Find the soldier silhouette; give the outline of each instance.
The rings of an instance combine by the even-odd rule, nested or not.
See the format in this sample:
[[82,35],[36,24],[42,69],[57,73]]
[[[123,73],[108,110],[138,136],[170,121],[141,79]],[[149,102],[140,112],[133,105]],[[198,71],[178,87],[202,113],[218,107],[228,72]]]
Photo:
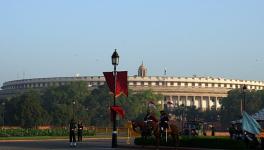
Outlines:
[[76,124],[74,120],[75,119],[71,119],[69,127],[70,132],[69,130],[70,133],[69,138],[70,146],[72,146],[76,147],[77,143],[76,145],[76,138],[75,134],[76,128]]
[[79,121],[78,126],[78,141],[81,142],[82,140],[83,131],[83,127],[82,122]]
[[160,111],[161,116],[160,117],[160,124],[161,132],[165,132],[166,128],[167,130],[169,126],[168,125],[169,118],[167,114],[163,109],[162,111]]

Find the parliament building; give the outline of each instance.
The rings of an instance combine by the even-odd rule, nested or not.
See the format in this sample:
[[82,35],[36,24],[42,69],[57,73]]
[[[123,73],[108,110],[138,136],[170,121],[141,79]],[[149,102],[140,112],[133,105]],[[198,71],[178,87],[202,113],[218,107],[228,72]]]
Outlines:
[[[196,106],[196,108],[200,108],[203,110],[214,108],[218,109],[221,107],[220,102],[222,98],[227,96],[228,91],[234,89],[241,89],[245,84],[248,90],[264,90],[264,81],[239,80],[222,78],[214,77],[199,77],[195,76],[191,77],[161,76],[147,76],[147,69],[142,63],[138,69],[138,75],[128,77],[128,82],[129,88],[136,92],[139,92],[145,90],[151,90],[156,93],[162,94],[165,97],[161,101],[162,104],[167,105],[167,107],[173,108],[177,107],[181,105],[188,106]],[[73,82],[79,81],[83,81],[87,83],[87,88],[91,89],[106,84],[104,76],[77,76],[73,77],[64,77],[42,78],[25,79],[9,81],[5,82],[1,88],[0,93],[0,100],[17,94],[22,93],[30,89],[41,89],[53,86],[58,86],[67,84]]]

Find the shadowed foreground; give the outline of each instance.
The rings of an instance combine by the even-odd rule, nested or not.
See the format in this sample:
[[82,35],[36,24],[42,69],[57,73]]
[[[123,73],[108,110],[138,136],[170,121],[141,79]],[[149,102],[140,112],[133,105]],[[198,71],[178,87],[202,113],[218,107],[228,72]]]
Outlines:
[[[14,141],[16,140],[10,141],[0,141],[0,149],[3,150],[76,150],[85,150],[90,149],[97,150],[112,149],[111,146],[111,139],[85,139],[82,143],[78,143],[77,147],[73,148],[69,146],[68,140],[45,140],[29,141],[31,140],[23,141]],[[119,139],[118,142],[118,148],[114,148],[117,149],[128,149],[126,150],[133,149],[143,149],[141,146],[137,146],[133,144],[128,144],[126,143],[126,139]],[[177,148],[160,147],[159,150],[173,149]],[[190,149],[191,150],[193,148],[178,148],[176,149],[182,150],[186,150]],[[145,147],[144,149],[155,149],[157,148],[151,146],[149,147]]]

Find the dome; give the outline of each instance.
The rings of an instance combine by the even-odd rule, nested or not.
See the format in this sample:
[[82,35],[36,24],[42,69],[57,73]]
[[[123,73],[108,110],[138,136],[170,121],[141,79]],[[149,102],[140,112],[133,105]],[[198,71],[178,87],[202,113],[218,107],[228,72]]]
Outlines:
[[147,70],[142,61],[142,64],[139,66],[138,71],[138,76],[143,77],[147,76]]

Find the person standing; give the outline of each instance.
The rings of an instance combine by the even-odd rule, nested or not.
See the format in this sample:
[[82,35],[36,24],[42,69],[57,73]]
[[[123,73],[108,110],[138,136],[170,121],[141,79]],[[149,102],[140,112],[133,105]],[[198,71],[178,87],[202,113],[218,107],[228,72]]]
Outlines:
[[78,141],[81,142],[82,140],[83,131],[83,127],[82,122],[79,122],[78,125]]
[[69,138],[70,146],[72,146],[76,147],[77,143],[76,145],[76,138],[75,134],[76,128],[76,124],[74,120],[75,119],[71,119],[69,127],[70,132],[69,130],[70,133]]
[[154,122],[158,122],[158,120],[155,115],[155,114],[150,112],[150,110],[147,110],[147,113],[144,118],[144,122],[146,123],[154,121]]
[[212,129],[211,127],[212,131],[212,136],[215,136],[215,128],[212,124]]
[[230,124],[232,125],[229,127],[229,134],[231,139],[235,139],[235,131],[236,133],[234,124]]
[[144,122],[146,126],[146,133],[149,135],[151,135],[153,130],[153,124],[155,124],[159,121],[158,120],[155,116],[153,112],[152,114],[151,112],[148,108],[147,113],[144,118]]
[[167,128],[168,130],[169,125],[168,127],[169,118],[166,112],[162,110],[163,111],[160,111],[161,116],[160,117],[160,127],[162,132],[164,132]]

